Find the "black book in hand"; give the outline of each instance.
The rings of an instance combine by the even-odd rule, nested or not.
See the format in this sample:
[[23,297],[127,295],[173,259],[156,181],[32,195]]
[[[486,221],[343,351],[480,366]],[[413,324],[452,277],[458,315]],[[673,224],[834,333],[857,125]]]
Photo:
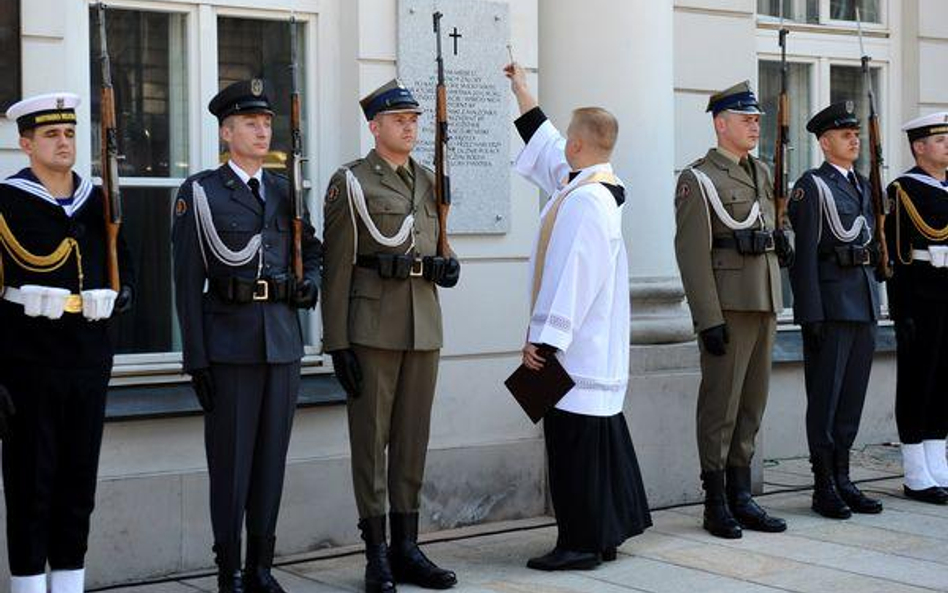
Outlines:
[[505,381],[505,385],[532,421],[536,424],[551,409],[576,385],[553,353],[547,356],[543,367],[538,371],[532,370],[521,364]]

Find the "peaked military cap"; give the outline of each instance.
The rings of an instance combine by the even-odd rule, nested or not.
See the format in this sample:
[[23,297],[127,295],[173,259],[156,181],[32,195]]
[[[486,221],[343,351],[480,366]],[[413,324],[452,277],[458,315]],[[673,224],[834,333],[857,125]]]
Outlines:
[[73,93],[65,92],[55,92],[24,99],[10,106],[6,112],[6,117],[17,122],[19,133],[41,126],[68,123],[76,124],[77,120],[75,110],[80,102],[79,96]]
[[419,104],[410,91],[397,79],[393,79],[360,100],[360,104],[367,120],[372,120],[378,113],[421,113],[422,111]]
[[237,114],[274,114],[273,108],[268,96],[271,86],[262,79],[255,78],[250,80],[240,81],[231,84],[219,92],[209,103],[208,108],[210,112],[218,118],[219,122],[223,122],[226,117]]
[[715,116],[724,111],[747,114],[762,114],[759,102],[757,98],[751,89],[749,81],[744,81],[715,94],[710,97],[706,111],[711,113]]
[[907,133],[909,141],[913,141],[936,135],[948,134],[948,111],[944,111],[934,113],[914,119],[904,124],[902,130]]
[[827,131],[837,129],[859,129],[860,123],[858,118],[855,113],[855,103],[852,101],[842,101],[831,105],[825,108],[813,116],[807,123],[806,130],[819,137]]

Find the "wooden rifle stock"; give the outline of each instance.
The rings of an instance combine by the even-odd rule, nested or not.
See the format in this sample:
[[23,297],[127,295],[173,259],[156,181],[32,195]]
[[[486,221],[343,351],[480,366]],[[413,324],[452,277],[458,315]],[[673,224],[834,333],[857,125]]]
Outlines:
[[437,39],[437,68],[435,145],[434,149],[435,185],[435,196],[437,203],[439,234],[437,246],[437,254],[442,257],[453,257],[452,252],[448,242],[447,221],[451,201],[450,188],[450,179],[447,159],[448,133],[447,97],[446,90],[441,42],[441,33],[440,20],[443,16],[440,11],[433,14],[434,29]]
[[292,209],[292,268],[294,276],[297,282],[302,282],[304,274],[302,251],[302,239],[304,212],[304,203],[302,181],[302,165],[305,160],[302,154],[301,107],[298,77],[296,18],[291,16],[290,24],[291,66],[292,84],[290,118],[291,136],[292,142],[290,160],[288,164]]
[[872,82],[870,66],[871,58],[864,50],[860,13],[857,6],[856,11],[858,36],[861,54],[861,67],[867,92],[869,115],[868,121],[870,165],[869,176],[871,197],[875,221],[874,238],[878,251],[878,261],[876,265],[876,275],[878,280],[885,281],[892,277],[893,273],[890,262],[884,227],[886,218],[890,210],[888,199],[883,188],[881,171],[883,163],[881,134],[878,115],[875,104],[875,97]]
[[105,16],[106,6],[100,2],[97,9],[100,43],[100,59],[102,80],[100,109],[101,131],[101,175],[102,183],[104,219],[106,234],[106,262],[109,287],[117,293],[121,287],[119,271],[117,243],[122,217],[118,167],[118,147],[114,95],[111,79],[111,69],[107,46]]

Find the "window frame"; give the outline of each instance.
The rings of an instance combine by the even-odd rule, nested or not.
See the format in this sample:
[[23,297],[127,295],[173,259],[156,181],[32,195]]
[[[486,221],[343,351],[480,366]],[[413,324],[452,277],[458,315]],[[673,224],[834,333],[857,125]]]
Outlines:
[[[206,104],[218,91],[218,17],[227,17],[282,21],[294,16],[303,27],[305,71],[302,76],[304,96],[312,98],[304,102],[303,120],[307,123],[304,133],[307,137],[308,160],[304,165],[304,189],[308,189],[307,203],[310,209],[311,222],[318,230],[322,224],[321,194],[316,188],[323,186],[317,164],[326,160],[330,153],[320,133],[321,114],[335,102],[324,101],[320,93],[329,90],[316,84],[325,68],[328,48],[324,36],[320,37],[321,14],[317,3],[311,2],[307,12],[290,11],[300,3],[293,0],[278,0],[287,7],[245,8],[218,5],[214,0],[201,0],[187,3],[170,0],[113,0],[108,7],[117,10],[183,14],[185,21],[187,79],[188,175],[219,166],[218,125],[206,109]],[[110,386],[122,386],[187,382],[190,378],[182,372],[182,353],[171,351],[115,355]],[[305,345],[302,363],[302,374],[331,374],[330,358],[323,353],[321,316],[318,307],[310,314],[309,331],[314,343]],[[181,185],[186,177],[120,177],[120,187],[175,189]],[[77,140],[79,150],[76,169],[91,170],[92,132],[86,127],[80,127]],[[91,88],[91,71],[85,66],[79,88],[86,93],[94,92]],[[86,18],[84,42],[87,53],[92,50],[88,18]],[[89,0],[88,6],[94,6],[98,0]],[[91,105],[87,94],[83,103]],[[102,180],[98,177],[92,177],[96,184]]]
[[15,64],[16,74],[16,96],[12,97],[9,105],[4,105],[0,102],[0,118],[6,120],[6,109],[21,98],[23,93],[23,36],[21,0],[13,0],[13,10],[16,22],[15,36],[16,40],[15,47],[15,53],[12,63]]
[[[831,93],[831,67],[836,66],[861,67],[861,51],[856,37],[857,25],[853,21],[829,20],[829,0],[820,0],[820,25],[787,20],[783,24],[789,31],[787,57],[788,62],[810,64],[810,98],[812,109],[817,110],[829,105]],[[880,23],[863,23],[865,51],[872,57],[871,68],[879,68],[878,88],[874,88],[882,126],[883,180],[890,179],[906,160],[900,127],[902,108],[902,96],[892,85],[901,69],[899,15],[888,0],[880,0]],[[780,61],[780,48],[778,42],[780,18],[758,13],[756,30],[757,72],[761,61]],[[778,328],[789,331],[794,329],[792,307],[786,307],[778,315]],[[823,159],[817,143],[810,142],[810,161],[818,166]],[[888,317],[887,299],[883,289],[882,320]]]

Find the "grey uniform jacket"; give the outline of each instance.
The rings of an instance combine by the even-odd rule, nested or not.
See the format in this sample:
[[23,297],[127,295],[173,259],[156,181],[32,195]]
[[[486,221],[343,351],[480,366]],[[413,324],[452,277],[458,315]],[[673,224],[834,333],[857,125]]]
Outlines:
[[[238,304],[225,302],[212,290],[204,291],[206,278],[236,276],[251,279],[258,278],[259,258],[237,268],[230,267],[217,260],[206,247],[207,271],[196,232],[196,214],[193,203],[193,183],[200,183],[208,198],[214,224],[223,242],[232,250],[241,250],[255,233],[262,232],[263,259],[259,277],[277,278],[291,275],[290,261],[292,238],[291,206],[286,178],[264,171],[263,178],[265,209],[261,207],[249,189],[228,165],[224,165],[215,170],[207,170],[188,178],[179,190],[175,206],[172,236],[176,305],[182,337],[184,368],[186,372],[207,367],[212,363],[250,364],[255,363],[288,363],[300,359],[303,353],[302,332],[296,309],[283,302],[257,302]],[[319,285],[321,246],[305,212],[303,234],[304,275]]]
[[873,265],[841,267],[834,255],[834,247],[846,245],[831,232],[820,204],[818,190],[812,175],[820,175],[832,192],[842,226],[846,229],[851,228],[856,217],[861,214],[866,218],[868,226],[853,243],[861,246],[873,234],[874,221],[869,182],[857,172],[857,177],[862,188],[862,197],[845,177],[833,166],[825,162],[820,168],[805,172],[795,185],[788,208],[788,213],[795,235],[796,260],[789,271],[794,298],[794,316],[797,323],[828,321],[872,321],[877,319],[879,308],[879,285],[875,279]]

